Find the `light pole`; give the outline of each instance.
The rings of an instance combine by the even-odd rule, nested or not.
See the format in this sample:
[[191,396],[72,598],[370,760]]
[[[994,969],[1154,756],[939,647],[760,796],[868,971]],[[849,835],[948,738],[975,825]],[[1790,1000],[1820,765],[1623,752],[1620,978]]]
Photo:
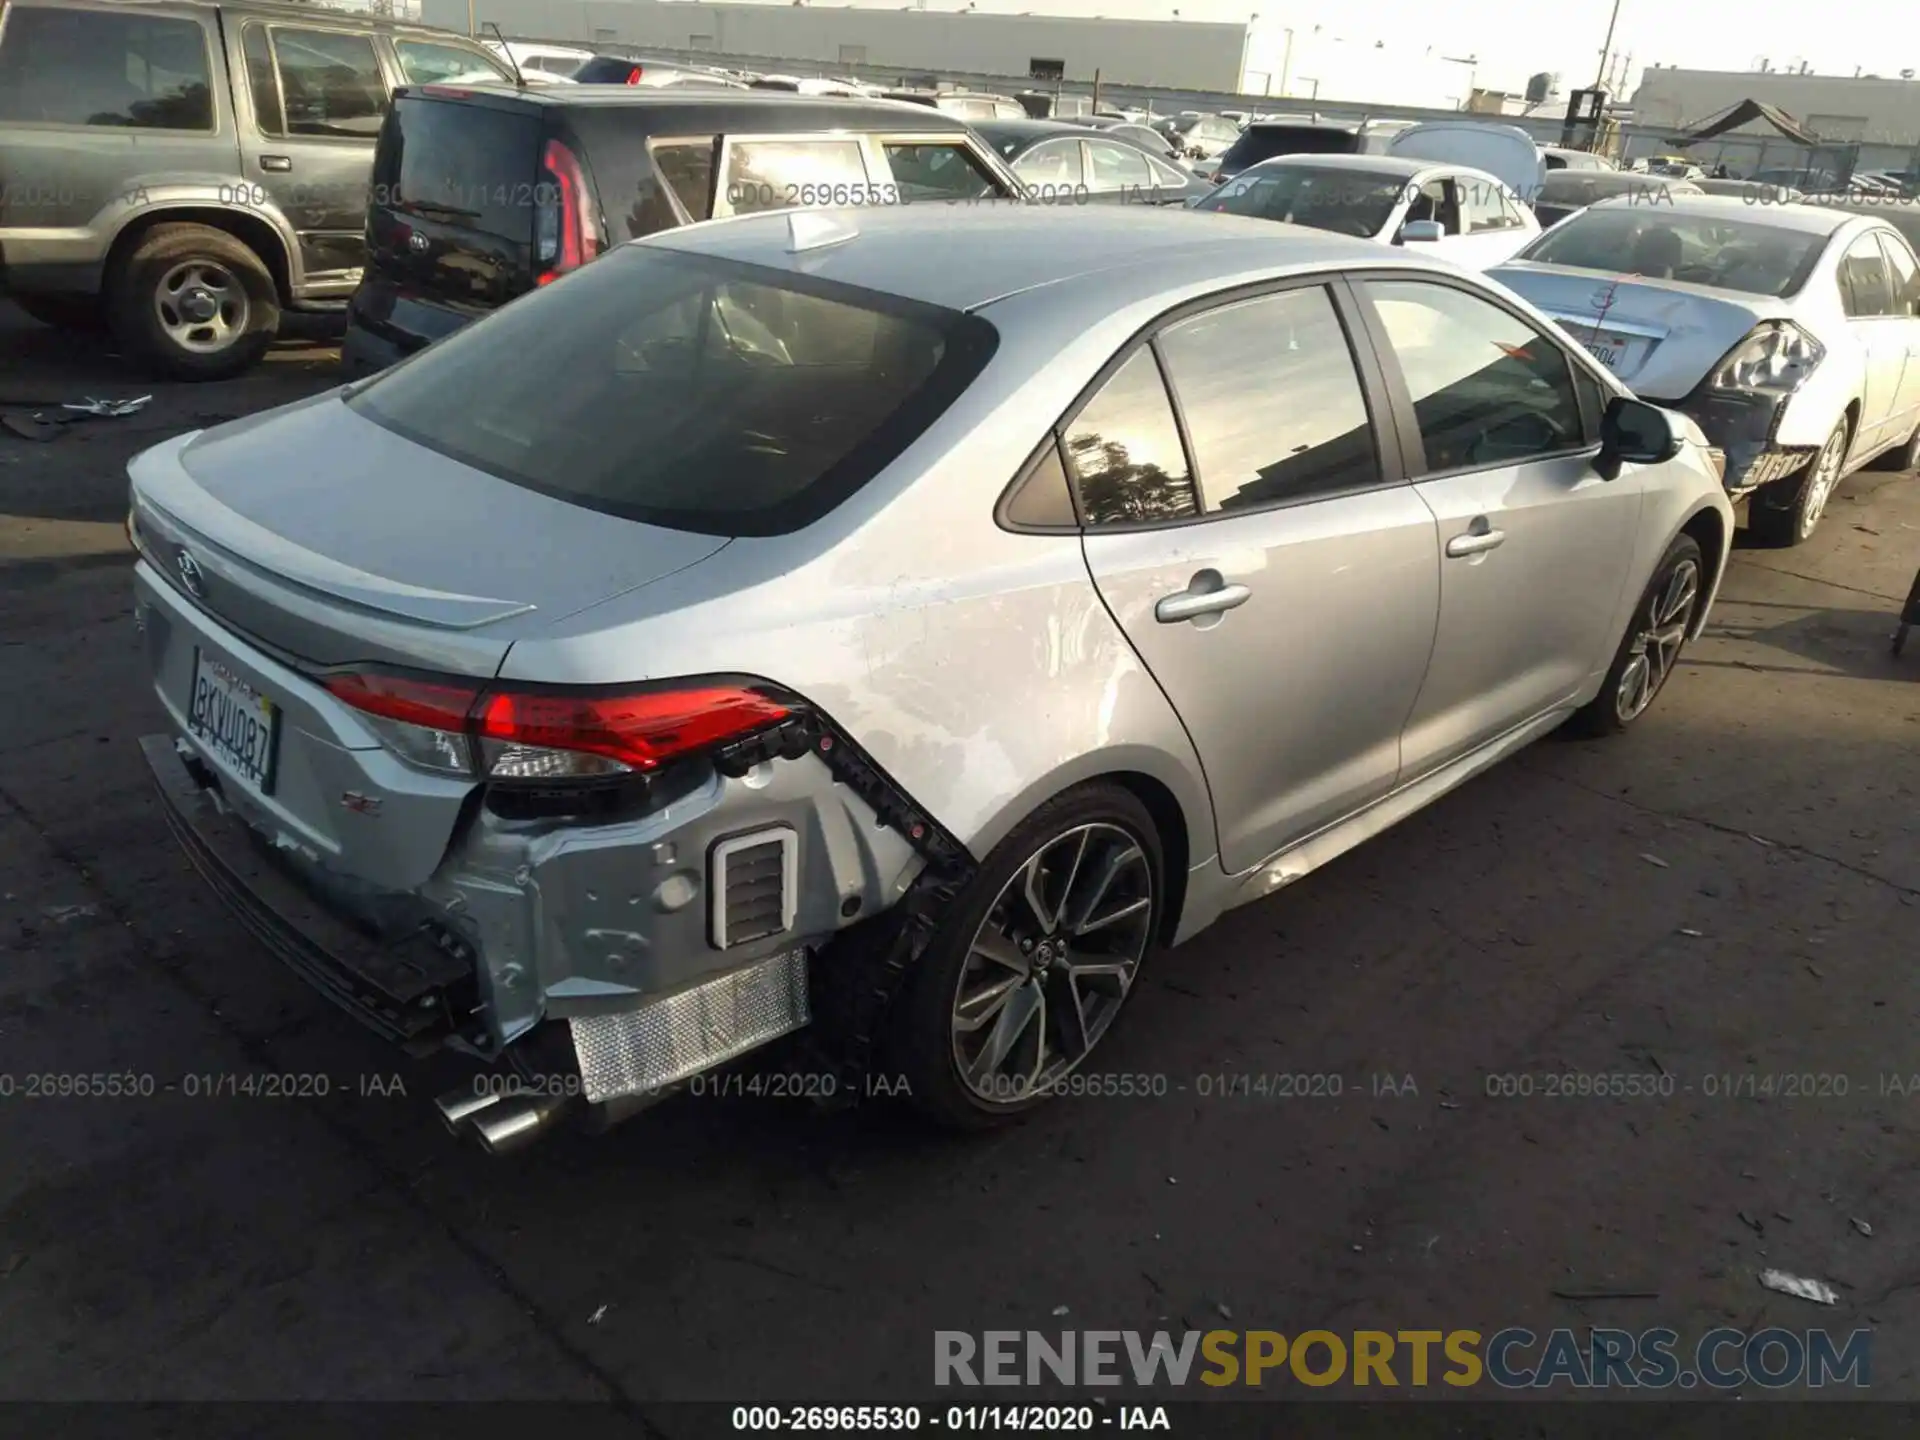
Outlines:
[[1617,24],[1621,4],[1621,0],[1614,0],[1594,86],[1594,89],[1601,89],[1606,83],[1607,63],[1611,53],[1611,46]]

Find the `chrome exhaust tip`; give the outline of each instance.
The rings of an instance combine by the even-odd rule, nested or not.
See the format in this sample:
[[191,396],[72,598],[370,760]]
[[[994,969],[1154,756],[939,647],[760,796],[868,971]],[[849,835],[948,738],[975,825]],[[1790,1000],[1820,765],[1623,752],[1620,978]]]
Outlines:
[[458,1136],[483,1112],[497,1104],[503,1097],[498,1091],[481,1092],[469,1089],[452,1091],[437,1098],[434,1103],[448,1131]]
[[468,1123],[471,1129],[489,1155],[504,1155],[528,1146],[552,1128],[575,1106],[576,1097],[554,1096],[538,1098],[515,1098],[485,1109]]

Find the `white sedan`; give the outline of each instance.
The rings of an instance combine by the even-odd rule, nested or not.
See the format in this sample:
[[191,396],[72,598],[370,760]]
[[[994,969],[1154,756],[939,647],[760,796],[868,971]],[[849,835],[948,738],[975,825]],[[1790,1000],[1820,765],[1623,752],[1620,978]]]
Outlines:
[[1417,245],[1466,268],[1483,269],[1505,262],[1538,236],[1540,225],[1521,198],[1492,174],[1469,166],[1394,156],[1334,155],[1289,155],[1266,160],[1243,171],[1195,204],[1196,209],[1279,221],[1397,245]]
[[1920,262],[1902,234],[1881,218],[1798,204],[1755,206],[1740,198],[1666,194],[1655,204],[1631,195],[1602,201],[1560,223],[1493,276],[1550,315],[1643,398],[1690,415],[1725,456],[1725,482],[1733,499],[1751,494],[1748,528],[1766,544],[1796,545],[1812,535],[1840,478],[1878,458],[1905,470],[1920,465]]

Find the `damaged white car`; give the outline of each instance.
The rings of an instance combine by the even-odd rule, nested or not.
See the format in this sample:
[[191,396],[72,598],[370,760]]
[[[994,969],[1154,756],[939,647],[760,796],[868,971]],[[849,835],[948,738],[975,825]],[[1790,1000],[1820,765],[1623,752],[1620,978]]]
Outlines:
[[1798,204],[1756,205],[1742,199],[1670,193],[1603,200],[1558,225],[1492,275],[1553,317],[1643,399],[1690,415],[1724,456],[1730,496],[1751,496],[1748,527],[1767,544],[1796,545],[1812,535],[1839,480],[1880,457],[1893,469],[1920,465],[1920,265],[1904,236],[1882,219]]

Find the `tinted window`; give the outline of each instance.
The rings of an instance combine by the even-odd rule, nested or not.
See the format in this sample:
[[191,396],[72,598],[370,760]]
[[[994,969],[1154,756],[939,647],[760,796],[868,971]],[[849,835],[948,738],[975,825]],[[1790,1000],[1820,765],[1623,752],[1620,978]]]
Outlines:
[[[510,481],[579,505],[646,522],[722,536],[780,534],[816,519],[883,468],[962,392],[993,351],[994,331],[983,320],[813,278],[643,246],[621,247],[557,285],[501,308],[370,383],[347,402],[367,417],[427,447]],[[555,384],[529,384],[529,376],[555,377]]]
[[1153,185],[1153,177],[1144,154],[1134,149],[1101,139],[1085,141],[1090,160],[1089,188],[1097,193],[1134,189],[1145,189]]
[[1890,235],[1882,234],[1880,240],[1888,265],[1893,289],[1894,313],[1913,315],[1916,302],[1920,302],[1920,273],[1917,274],[1915,257],[1905,242]]
[[1893,295],[1885,261],[1874,235],[1868,234],[1858,238],[1849,247],[1839,266],[1839,281],[1843,305],[1847,315],[1859,317],[1882,316],[1893,313]]
[[411,83],[484,82],[512,79],[503,66],[477,52],[452,46],[407,40],[396,40],[393,45],[404,78]]
[[403,96],[376,154],[373,178],[375,199],[386,209],[453,223],[524,244],[531,235],[539,169],[539,121],[531,115],[454,102]]
[[367,36],[277,28],[271,32],[285,106],[286,135],[372,139],[378,132],[389,98],[371,40]]
[[731,167],[726,178],[727,200],[736,214],[815,204],[833,204],[833,186],[865,186],[867,178],[859,140],[764,140],[739,140],[731,146]]
[[1386,226],[1407,185],[1404,179],[1324,166],[1276,164],[1245,172],[1202,200],[1196,208],[1256,217],[1366,238],[1377,236]]
[[1710,216],[1676,213],[1668,202],[1614,203],[1586,210],[1526,248],[1524,259],[1594,270],[1673,279],[1756,294],[1783,296],[1798,290],[1826,242],[1826,237],[1720,214]]
[[657,168],[693,221],[701,221],[712,217],[713,173],[718,142],[716,138],[695,141],[655,143],[651,149]]
[[1585,435],[1567,356],[1553,342],[1507,312],[1463,291],[1426,283],[1374,281],[1362,286],[1378,311],[1412,397],[1429,472],[1511,463],[1580,446]]
[[914,143],[889,141],[882,148],[902,201],[975,199],[997,193],[1000,188],[981,168],[965,145],[955,142]]
[[0,121],[203,131],[215,128],[206,34],[196,21],[99,11],[41,9],[14,5],[7,12],[0,54]]
[[1253,126],[1242,132],[1221,158],[1221,164],[1228,169],[1243,169],[1260,161],[1284,154],[1328,154],[1356,152],[1360,147],[1355,135],[1337,128],[1306,126]]
[[[598,84],[636,84],[644,68],[635,62],[617,57],[597,56],[585,62],[571,76],[577,83]],[[794,89],[792,83],[779,88]]]
[[1064,440],[1086,522],[1091,525],[1135,524],[1190,518],[1199,511],[1196,494],[1165,386],[1151,348],[1138,348],[1065,429]]
[[1037,145],[1018,158],[1012,165],[1017,177],[1029,186],[1038,187],[1044,192],[1076,188],[1084,184],[1080,142],[1076,140],[1054,140]]
[[1207,510],[1244,509],[1372,484],[1381,478],[1374,439],[1347,339],[1326,290],[1312,287],[1254,299],[1189,318],[1168,328],[1158,340],[1185,421]]

